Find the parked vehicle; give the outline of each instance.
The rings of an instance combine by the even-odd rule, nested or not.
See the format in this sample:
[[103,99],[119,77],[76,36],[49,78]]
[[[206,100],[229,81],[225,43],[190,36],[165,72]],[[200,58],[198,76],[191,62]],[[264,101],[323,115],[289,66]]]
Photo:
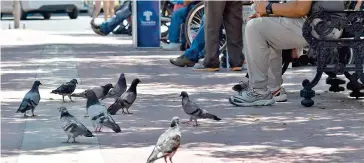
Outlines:
[[[88,13],[91,18],[92,16],[92,14],[94,10],[95,6],[95,0],[85,0],[87,4],[88,8]],[[125,0],[115,0],[115,12],[118,11],[118,10],[120,6],[121,3],[122,5]],[[103,12],[103,0],[99,0],[101,1],[101,9],[100,13]]]
[[[77,19],[77,18],[79,14],[79,10],[85,8],[85,4],[83,0],[69,0],[65,1],[61,0],[56,0],[38,1],[20,0],[21,14],[21,20],[26,20],[29,13],[40,13],[44,18],[45,19],[50,19],[51,17],[51,13],[58,12],[66,12],[71,19]],[[13,1],[1,1],[1,16],[4,14],[12,14],[13,10]]]

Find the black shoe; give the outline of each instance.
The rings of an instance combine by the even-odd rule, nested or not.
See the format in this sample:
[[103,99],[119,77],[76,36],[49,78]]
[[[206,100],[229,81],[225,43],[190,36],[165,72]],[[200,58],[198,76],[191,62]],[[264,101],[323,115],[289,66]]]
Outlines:
[[127,30],[125,26],[120,26],[118,29],[112,32],[114,34],[129,34],[128,28]]
[[92,30],[97,34],[103,36],[105,36],[108,35],[102,32],[100,27],[98,26],[91,26]]

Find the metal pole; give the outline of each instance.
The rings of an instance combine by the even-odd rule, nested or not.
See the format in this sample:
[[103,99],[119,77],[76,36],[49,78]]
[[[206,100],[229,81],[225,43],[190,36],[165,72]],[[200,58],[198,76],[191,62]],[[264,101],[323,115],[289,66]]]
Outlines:
[[21,14],[20,1],[18,0],[14,0],[13,3],[13,9],[14,25],[14,29],[16,29],[20,28],[20,20]]

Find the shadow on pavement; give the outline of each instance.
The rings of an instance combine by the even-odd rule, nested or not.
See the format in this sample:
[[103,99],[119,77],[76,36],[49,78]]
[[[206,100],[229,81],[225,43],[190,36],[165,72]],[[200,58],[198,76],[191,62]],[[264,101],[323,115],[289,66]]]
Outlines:
[[[51,44],[49,45],[21,46],[2,48],[2,73],[1,80],[2,92],[6,95],[1,102],[2,124],[1,134],[2,138],[2,157],[9,157],[21,154],[34,155],[50,155],[65,152],[77,152],[81,150],[101,149],[136,149],[153,146],[162,132],[167,128],[173,115],[187,121],[188,117],[182,110],[179,94],[183,90],[189,92],[192,98],[204,109],[221,117],[223,121],[215,122],[208,120],[199,120],[200,128],[181,124],[182,136],[182,151],[196,152],[196,156],[210,157],[236,161],[267,162],[359,162],[364,160],[363,152],[364,132],[363,124],[364,120],[363,99],[355,100],[347,97],[348,92],[340,93],[335,93],[324,92],[329,89],[322,80],[315,89],[318,94],[314,99],[316,103],[312,108],[304,108],[300,103],[299,90],[302,89],[301,82],[304,78],[312,79],[313,71],[308,68],[306,72],[299,69],[289,70],[284,76],[285,83],[288,93],[289,101],[284,103],[278,103],[270,107],[250,107],[244,108],[231,106],[226,98],[234,94],[230,87],[241,80],[245,73],[227,72],[207,73],[195,72],[188,68],[173,67],[169,62],[169,58],[177,57],[179,52],[172,52],[141,50],[137,50],[128,45],[107,45],[89,44],[83,45]],[[50,90],[54,89],[62,83],[70,80],[63,72],[57,77],[58,71],[62,71],[63,67],[56,67],[63,64],[75,64],[75,76],[80,80],[76,92],[89,88],[110,83],[114,84],[121,72],[125,72],[128,86],[134,78],[138,77],[142,82],[138,87],[138,98],[130,110],[134,115],[122,115],[120,111],[113,117],[123,130],[117,134],[105,128],[104,133],[94,133],[98,138],[79,138],[80,144],[67,145],[60,143],[67,138],[59,126],[59,114],[56,108],[62,105],[66,106],[71,113],[77,117],[92,131],[92,125],[84,116],[86,99],[74,98],[75,103],[61,103],[61,97],[48,94]],[[14,114],[24,94],[30,87],[35,78],[45,81],[41,88],[42,101],[35,112],[38,117],[24,119],[19,115]],[[103,101],[107,107],[113,103],[113,99],[107,99]],[[31,144],[21,145],[25,141]],[[124,153],[116,151],[120,156]]]

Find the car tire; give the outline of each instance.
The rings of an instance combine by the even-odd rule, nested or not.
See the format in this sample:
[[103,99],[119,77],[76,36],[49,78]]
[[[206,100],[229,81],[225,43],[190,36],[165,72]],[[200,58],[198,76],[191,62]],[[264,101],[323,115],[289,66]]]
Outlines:
[[25,11],[21,10],[21,18],[19,19],[24,20],[28,19],[27,18],[27,14],[28,15]]
[[49,20],[51,17],[51,13],[49,12],[45,12],[40,14],[44,17],[45,20]]
[[76,8],[72,8],[74,9],[70,12],[68,12],[68,17],[69,15],[70,19],[77,19],[77,18],[79,14],[79,10]]

